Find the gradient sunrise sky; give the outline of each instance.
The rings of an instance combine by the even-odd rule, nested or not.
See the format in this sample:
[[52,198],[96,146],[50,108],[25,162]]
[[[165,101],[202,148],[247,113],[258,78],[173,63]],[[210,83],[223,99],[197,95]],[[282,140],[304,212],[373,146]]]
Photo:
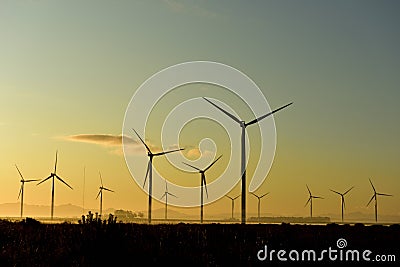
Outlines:
[[[21,0],[0,2],[0,203],[17,203],[19,176],[13,164],[18,165],[26,179],[43,179],[53,170],[56,149],[59,153],[57,173],[73,187],[72,191],[58,182],[56,186],[56,205],[70,203],[82,206],[83,169],[86,165],[85,208],[98,208],[96,197],[99,185],[98,172],[102,173],[104,184],[117,192],[105,195],[103,209],[111,208],[147,211],[147,196],[133,180],[127,168],[121,147],[120,138],[126,108],[135,91],[147,78],[166,67],[187,61],[208,60],[227,64],[245,73],[259,86],[272,109],[293,101],[294,105],[275,116],[277,143],[274,163],[265,182],[257,192],[271,192],[263,201],[261,212],[288,216],[308,216],[310,209],[303,207],[308,197],[305,183],[309,185],[314,194],[326,197],[314,204],[314,215],[340,214],[339,197],[330,192],[329,188],[340,191],[356,186],[347,199],[347,212],[360,212],[373,215],[373,206],[365,207],[373,193],[368,178],[372,179],[378,191],[395,196],[379,199],[379,214],[400,216],[399,202],[400,190],[400,127],[399,123],[400,45],[399,19],[400,4],[395,1],[182,1],[175,0],[154,1],[71,1]],[[50,205],[50,182],[39,186],[28,184],[25,188],[25,204]],[[204,214],[230,213],[230,200],[225,198],[206,206]],[[248,213],[256,213],[257,199],[248,194]],[[137,160],[142,163],[144,175],[147,157],[143,149]],[[166,102],[159,113],[168,112],[175,104]],[[198,209],[174,208],[182,212],[196,214]],[[154,201],[153,209],[162,208],[164,203]],[[231,195],[240,194],[239,184]],[[240,200],[234,205],[239,213]]]

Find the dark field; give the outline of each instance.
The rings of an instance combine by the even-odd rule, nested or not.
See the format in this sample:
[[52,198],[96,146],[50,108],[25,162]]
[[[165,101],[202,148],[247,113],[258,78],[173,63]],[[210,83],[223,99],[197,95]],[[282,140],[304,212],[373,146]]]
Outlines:
[[[295,225],[251,224],[247,225],[233,224],[160,224],[154,225],[119,223],[64,224],[44,224],[33,221],[20,222],[0,221],[0,266],[152,266],[165,264],[179,266],[275,266],[284,263],[278,260],[275,252],[273,260],[258,261],[257,252],[267,244],[269,250],[286,250],[287,266],[296,266],[314,263],[310,261],[301,261],[297,262],[289,259],[288,255],[291,250],[316,250],[318,259],[321,251],[330,247],[338,249],[336,241],[341,238],[347,239],[347,246],[342,251],[360,249],[360,258],[363,250],[372,250],[370,257],[373,261],[376,255],[395,255],[395,262],[381,262],[378,266],[393,266],[400,261],[399,245],[400,237],[400,225],[383,226],[379,225],[366,226],[362,225]],[[340,260],[330,261],[327,254],[322,262],[326,264],[343,264]],[[361,259],[358,263],[348,261],[347,266],[368,264]],[[317,260],[314,265],[322,265]]]

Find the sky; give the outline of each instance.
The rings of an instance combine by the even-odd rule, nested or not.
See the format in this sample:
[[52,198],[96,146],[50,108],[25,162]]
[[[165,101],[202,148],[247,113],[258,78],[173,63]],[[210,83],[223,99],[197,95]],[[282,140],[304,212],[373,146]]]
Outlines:
[[[365,207],[373,192],[368,180],[372,180],[378,192],[395,195],[379,198],[379,215],[399,215],[400,177],[399,106],[400,62],[399,2],[393,1],[195,1],[163,0],[157,1],[86,1],[6,0],[0,3],[0,203],[18,202],[19,178],[15,163],[26,179],[44,179],[53,171],[56,150],[58,154],[57,174],[72,186],[72,191],[61,183],[56,184],[56,205],[69,203],[94,209],[98,208],[97,194],[101,175],[105,186],[116,192],[104,195],[103,209],[111,208],[146,211],[148,197],[129,172],[121,146],[121,136],[127,107],[138,88],[150,77],[163,69],[180,63],[197,60],[219,62],[233,67],[244,73],[256,83],[273,109],[290,102],[295,104],[274,116],[276,131],[276,149],[272,166],[265,181],[256,193],[271,192],[262,201],[262,213],[286,216],[308,216],[306,183],[314,194],[325,198],[314,202],[314,215],[340,214],[340,199],[328,189],[344,192],[354,185],[346,200],[346,212],[360,212],[373,215],[373,206]],[[247,106],[221,88],[192,85],[177,89],[158,102],[148,126],[151,132],[145,139],[158,148],[162,116],[190,97],[214,97],[232,104],[236,112],[246,120],[254,119]],[[199,143],[210,153],[202,153],[207,163],[217,154],[239,146],[239,140],[227,144],[224,137],[227,133],[222,126],[205,119],[186,125],[176,145],[189,147],[183,154],[188,161],[198,159]],[[26,185],[24,202],[29,204],[50,205],[50,181],[37,186],[33,183]],[[230,199],[224,198],[205,206],[205,214],[230,213]],[[138,171],[145,175],[147,160],[146,152],[132,132],[131,137],[137,150]],[[190,186],[198,186],[197,174],[180,172],[173,181]],[[225,155],[208,176],[211,181],[231,163]],[[257,199],[248,194],[248,214],[257,212]],[[172,175],[173,171],[163,158],[159,163],[159,171]],[[197,214],[199,208],[174,208],[179,212]],[[250,154],[249,177],[253,174],[252,159],[258,156]],[[231,195],[240,194],[240,183],[232,189]],[[163,202],[154,201],[152,209],[163,208]],[[249,136],[257,136],[257,129],[248,129]],[[203,138],[212,138],[214,143],[200,143]],[[233,124],[224,126],[233,131],[240,129]],[[253,149],[261,141],[253,138]],[[239,213],[239,201],[234,205]]]

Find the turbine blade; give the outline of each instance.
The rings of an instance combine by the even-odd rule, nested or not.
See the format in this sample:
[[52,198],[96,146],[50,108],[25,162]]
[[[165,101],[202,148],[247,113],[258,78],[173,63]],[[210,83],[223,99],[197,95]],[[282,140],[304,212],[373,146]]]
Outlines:
[[311,195],[308,199],[308,200],[305,205],[306,207],[307,205],[311,200]]
[[269,116],[287,107],[293,104],[293,102],[290,103],[285,105],[279,108],[274,110],[274,111],[268,113],[253,120],[245,124],[247,126],[255,123],[260,121]]
[[213,160],[215,161],[211,163],[204,171],[204,172],[211,168],[222,156],[221,154],[216,160]]
[[57,162],[58,156],[58,150],[56,150],[55,164],[54,173],[56,173]]
[[374,198],[375,196],[376,198],[376,194],[374,194],[371,198],[367,204],[368,207],[369,205]]
[[253,192],[250,192],[251,194],[258,198],[260,197]]
[[158,152],[160,153],[155,153],[154,156],[158,156],[167,154],[180,151],[185,149],[183,148],[179,149],[176,149],[168,151]]
[[345,195],[355,187],[353,186],[344,193],[342,194]]
[[202,170],[192,165],[188,164],[184,162],[181,162],[184,164],[195,169],[199,171],[200,171]]
[[144,141],[140,136],[135,130],[135,129],[132,128],[132,129],[136,134],[140,140],[144,145],[149,153],[151,153],[151,150],[150,149]]
[[171,193],[167,192],[166,193],[177,198],[177,196]]
[[307,184],[306,185],[306,186],[310,196],[311,196],[311,192]]
[[22,180],[24,180],[23,176],[22,175],[22,174],[18,168],[16,164],[15,165],[15,166],[18,172],[21,177]]
[[342,195],[342,194],[334,190],[331,189],[329,190],[337,194]]
[[113,190],[103,187],[103,189],[107,191],[114,192]]
[[208,199],[208,193],[206,181],[205,175],[203,173],[203,180],[206,192],[206,195]]
[[52,173],[50,176],[44,179],[37,184],[38,185],[53,177]]
[[233,199],[233,200],[237,199],[240,195],[239,195],[234,198]]
[[97,200],[99,196],[102,192],[102,189],[100,189],[96,197]]
[[166,191],[161,197],[161,199],[165,197],[166,197]]
[[384,196],[393,196],[393,195],[381,193],[377,193],[377,195]]
[[22,183],[19,191],[18,198],[16,199],[19,199],[21,195],[23,189],[23,185]]
[[24,182],[30,182],[39,181],[39,179],[32,179],[28,180],[24,180]]
[[241,121],[240,120],[230,113],[226,111],[209,100],[207,98],[203,97],[204,101],[205,100],[218,109],[224,113],[235,121],[239,123],[240,125]]
[[233,200],[233,198],[227,195],[224,196],[228,198],[232,200]]
[[376,193],[375,187],[374,186],[372,183],[371,179],[369,179],[369,180],[374,192]]
[[55,175],[58,179],[71,189],[73,190],[74,189],[61,178],[57,175]]
[[99,175],[101,183],[102,188],[103,186],[102,177],[100,172],[99,170]]
[[150,161],[148,161],[148,164],[146,173],[143,185],[143,189],[146,183],[149,171],[149,170],[151,166],[150,165]]
[[267,195],[270,194],[268,193],[270,192],[266,193],[259,197],[262,198]]
[[312,198],[319,199],[325,199],[322,197],[316,196],[312,196]]

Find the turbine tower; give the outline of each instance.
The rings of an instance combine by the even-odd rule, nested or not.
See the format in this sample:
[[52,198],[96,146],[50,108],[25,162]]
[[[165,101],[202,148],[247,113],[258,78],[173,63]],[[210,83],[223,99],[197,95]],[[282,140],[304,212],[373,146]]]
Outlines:
[[54,184],[55,178],[62,182],[63,183],[71,189],[73,190],[73,188],[69,185],[61,178],[56,174],[57,162],[57,157],[58,151],[56,151],[55,163],[54,172],[50,174],[50,176],[44,179],[40,182],[36,185],[38,185],[50,179],[52,179],[52,190],[51,194],[52,198],[51,203],[51,219],[53,219],[54,209]]
[[374,198],[375,204],[375,219],[376,223],[378,219],[377,202],[377,198],[378,194],[380,196],[392,196],[394,195],[385,194],[376,192],[376,190],[371,180],[369,179],[371,185],[374,192],[374,193],[367,205],[368,206]]
[[246,158],[245,141],[246,127],[254,124],[259,122],[269,116],[293,104],[293,102],[285,105],[275,110],[246,123],[246,122],[241,120],[209,100],[207,98],[203,97],[206,101],[224,113],[236,122],[238,123],[241,128],[241,160],[242,186],[242,190],[241,197],[242,195],[241,208],[242,208],[241,215],[241,222],[242,224],[246,223],[246,191],[247,193],[246,184]]
[[184,162],[183,163],[188,166],[198,171],[201,175],[201,195],[200,199],[201,205],[200,220],[202,224],[203,222],[203,187],[205,187],[205,189],[208,199],[208,194],[206,182],[205,172],[211,168],[222,156],[221,154],[216,160],[215,160],[208,166],[204,169],[203,170],[196,167],[192,165],[188,164]]
[[165,220],[167,220],[167,213],[168,199],[168,195],[170,195],[174,197],[178,197],[177,196],[173,194],[168,192],[167,183],[166,178],[165,181],[165,191],[163,195],[162,194],[161,198],[165,197]]
[[103,186],[102,177],[100,172],[99,171],[100,180],[101,184],[99,188],[99,191],[96,198],[97,200],[100,195],[100,211],[99,215],[101,218],[102,214],[102,208],[103,194],[103,190],[109,191],[110,192],[114,192],[113,190],[106,188]]
[[260,222],[260,207],[261,199],[270,193],[268,192],[266,193],[260,196],[259,196],[252,192],[249,193],[253,194],[258,200],[258,222]]
[[158,153],[153,153],[148,146],[136,131],[132,128],[132,129],[138,137],[143,144],[147,150],[147,153],[149,158],[145,179],[143,185],[143,189],[146,183],[147,177],[148,175],[149,177],[149,190],[148,195],[149,193],[148,206],[148,223],[151,223],[152,195],[152,175],[153,157],[161,156],[166,154],[184,150],[184,148],[167,151],[163,151]]
[[354,186],[352,187],[345,192],[343,193],[341,193],[331,189],[329,190],[341,196],[341,213],[342,223],[344,220],[344,215],[345,201],[344,196],[350,191],[354,188]]
[[234,202],[240,195],[237,196],[233,198],[227,195],[224,195],[231,200],[231,205],[232,203],[231,208],[231,219],[234,219],[234,215],[233,217],[234,211]]
[[23,206],[24,190],[24,185],[26,182],[30,182],[37,181],[39,180],[32,180],[34,179],[26,180],[24,179],[22,174],[18,168],[16,164],[15,166],[21,178],[20,183],[21,181],[21,185],[18,197],[18,200],[20,196],[21,197],[21,201],[20,216],[22,219],[23,215]]
[[307,184],[306,186],[309,193],[309,197],[307,203],[306,201],[305,207],[309,202],[310,204],[310,216],[312,219],[312,206],[313,208],[312,201],[314,199],[323,199],[323,197],[315,196],[313,196]]

